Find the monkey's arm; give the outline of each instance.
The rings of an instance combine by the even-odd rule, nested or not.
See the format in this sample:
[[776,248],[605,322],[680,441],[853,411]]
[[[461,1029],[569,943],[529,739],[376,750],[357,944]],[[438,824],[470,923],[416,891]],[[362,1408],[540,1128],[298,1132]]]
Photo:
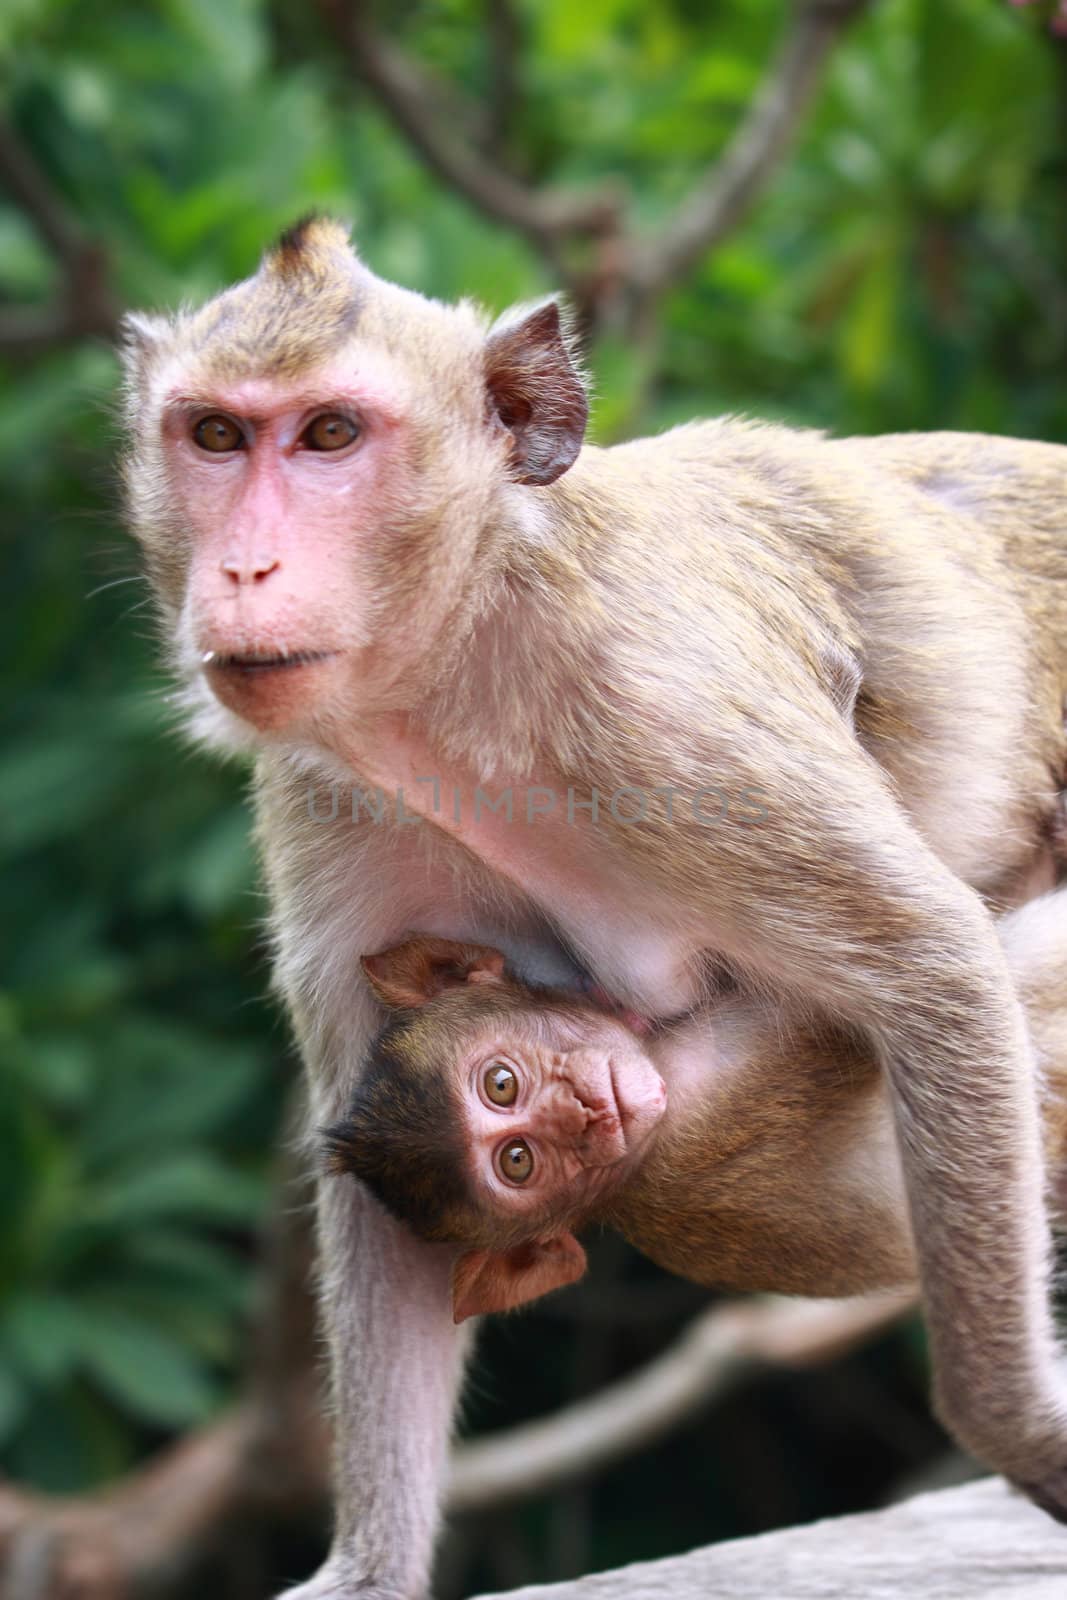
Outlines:
[[[470,1332],[453,1325],[449,1279],[453,1251],[421,1242],[391,1218],[363,1187],[349,1178],[323,1177],[318,1194],[319,1270],[322,1316],[328,1347],[335,1442],[336,1522],[332,1552],[323,1570],[293,1593],[302,1600],[413,1600],[426,1593],[454,1409]],[[353,826],[351,817],[313,823],[306,802],[306,785],[265,769],[259,795],[259,833],[272,894],[277,980],[289,1001],[309,1077],[311,1138],[343,1113],[381,1019],[359,967],[359,955],[397,942],[409,927],[454,914],[445,885],[411,859],[409,848],[388,827]]]
[[[292,1593],[292,1600],[380,1600],[426,1594],[454,1412],[471,1331],[452,1322],[450,1278],[453,1250],[424,1243],[387,1215],[363,1186],[348,1178],[320,1177],[317,1198],[321,1319],[328,1345],[331,1405],[335,1442],[335,1526],[331,1554],[323,1570]],[[365,1048],[378,1024],[365,1004],[365,1025],[351,1032],[350,1052],[337,1081],[354,1082]],[[307,1051],[315,1107],[313,1134],[325,1124],[333,1096],[323,1097],[324,1066],[309,1041]]]
[[461,1329],[453,1326],[449,1282],[453,1250],[423,1243],[388,1216],[359,1183],[335,1177],[320,1181],[318,1204],[322,1320],[328,1342],[335,1449],[335,1527],[330,1558],[317,1575],[290,1594],[291,1600],[393,1600],[426,1594],[455,1405],[472,1324]]

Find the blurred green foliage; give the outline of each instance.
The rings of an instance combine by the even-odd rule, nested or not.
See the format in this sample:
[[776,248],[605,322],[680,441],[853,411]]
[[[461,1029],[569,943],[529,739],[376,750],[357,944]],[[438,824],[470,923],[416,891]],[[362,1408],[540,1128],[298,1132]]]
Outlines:
[[[124,1468],[152,1443],[213,1413],[234,1390],[254,1283],[255,1231],[268,1191],[269,1152],[292,1068],[283,1024],[264,999],[267,977],[239,773],[182,749],[156,658],[149,604],[122,530],[113,465],[116,364],[105,347],[86,343],[0,364],[4,729],[0,774],[4,962],[0,1032],[0,1464],[45,1488],[84,1487]],[[668,297],[654,383],[635,419],[636,356],[617,335],[592,349],[599,437],[730,408],[849,431],[958,426],[1067,439],[1067,51],[1037,15],[996,0],[883,0],[841,47],[801,141],[748,221]],[[544,266],[515,235],[484,220],[427,174],[344,67],[303,0],[7,0],[0,15],[4,95],[11,120],[86,233],[103,244],[124,303],[162,305],[198,298],[252,268],[263,244],[311,207],[350,216],[361,251],[378,272],[438,296],[473,295],[495,308],[552,286]],[[505,152],[525,174],[564,185],[620,177],[651,231],[723,146],[754,91],[788,7],[776,0],[711,7],[688,0],[524,0],[519,81]],[[849,1501],[780,1485],[757,1513],[734,1504],[744,1472],[720,1453],[701,1474],[703,1498],[718,1484],[717,1522],[685,1521],[693,1478],[685,1441],[658,1457],[679,1483],[671,1527],[651,1526],[640,1492],[613,1475],[614,1505],[634,1504],[631,1542],[609,1529],[597,1554],[606,1561]],[[483,7],[477,0],[409,0],[381,11],[392,36],[478,103],[490,74]],[[0,296],[44,303],[59,282],[56,264],[19,207],[0,200]],[[560,1399],[582,1362],[559,1340],[549,1379],[504,1395],[493,1420]],[[601,1377],[648,1350],[627,1336],[594,1362]],[[493,1348],[544,1352],[508,1325]]]

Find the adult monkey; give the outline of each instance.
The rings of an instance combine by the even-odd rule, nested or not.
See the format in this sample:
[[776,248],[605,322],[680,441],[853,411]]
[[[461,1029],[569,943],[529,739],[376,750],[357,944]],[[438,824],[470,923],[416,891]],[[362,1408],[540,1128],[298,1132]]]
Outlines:
[[[893,1092],[943,1417],[967,1446],[1067,1517],[1067,1402],[1050,1319],[1040,1151],[1025,1029],[981,894],[1009,899],[1052,824],[1064,754],[1067,449],[957,436],[840,441],[734,423],[708,424],[609,451],[581,450],[587,403],[552,303],[488,327],[470,306],[446,307],[379,281],[358,263],[336,223],[312,220],[286,233],[254,277],[190,314],[129,321],[129,504],[203,736],[260,749],[256,794],[277,946],[277,968],[311,1072],[315,1123],[338,1119],[379,1015],[358,976],[358,957],[418,930],[498,946],[533,973],[565,944],[613,995],[652,1016],[684,1012],[711,984],[710,951],[746,977],[868,1031]],[[301,1595],[416,1596],[425,1585],[463,1343],[450,1324],[449,1250],[418,1244],[350,1186],[328,1185],[319,1205],[340,1451],[335,1551]],[[333,780],[403,790],[402,807],[324,823],[310,788]],[[478,804],[477,785],[516,786],[517,818]],[[639,797],[593,816],[579,808],[626,786]],[[718,825],[719,789],[735,809]]]

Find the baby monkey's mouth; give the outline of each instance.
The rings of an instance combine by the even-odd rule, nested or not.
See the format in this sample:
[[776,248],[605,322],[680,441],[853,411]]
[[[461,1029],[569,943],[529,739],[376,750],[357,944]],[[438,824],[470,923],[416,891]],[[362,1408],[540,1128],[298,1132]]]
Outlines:
[[213,671],[230,672],[251,675],[290,670],[319,663],[335,657],[339,652],[332,650],[313,651],[309,650],[258,652],[253,651],[234,653],[206,651],[201,658],[201,663],[205,668]]

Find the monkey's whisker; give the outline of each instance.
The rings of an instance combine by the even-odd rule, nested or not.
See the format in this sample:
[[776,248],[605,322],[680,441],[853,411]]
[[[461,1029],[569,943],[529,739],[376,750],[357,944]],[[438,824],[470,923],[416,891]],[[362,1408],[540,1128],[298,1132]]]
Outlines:
[[143,583],[147,581],[141,573],[105,581],[87,593],[86,599],[90,600],[114,588],[131,583]]

